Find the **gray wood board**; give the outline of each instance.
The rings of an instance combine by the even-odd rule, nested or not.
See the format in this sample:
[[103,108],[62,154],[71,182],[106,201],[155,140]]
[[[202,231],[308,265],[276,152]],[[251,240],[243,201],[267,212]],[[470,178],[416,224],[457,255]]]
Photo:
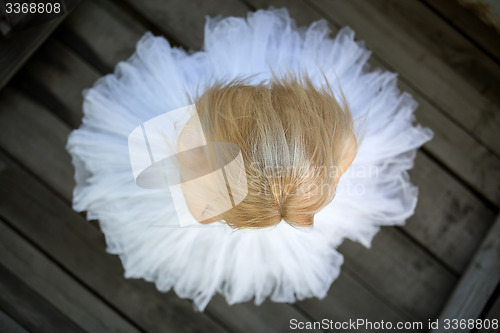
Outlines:
[[493,27],[487,25],[470,10],[460,5],[457,0],[443,0],[439,1],[431,0],[423,0],[427,5],[445,18],[462,33],[479,45],[483,49],[494,59],[498,62],[500,59],[500,43],[498,42],[499,34]]
[[85,332],[82,329],[54,307],[5,268],[4,266],[0,265],[0,306],[9,316],[13,318],[29,331],[38,332]]
[[13,274],[50,303],[62,313],[87,332],[139,332],[138,330],[90,291],[80,284],[78,280],[72,277],[49,258],[11,229],[5,222],[0,219],[0,251],[2,255],[0,259],[1,264]]
[[28,331],[16,321],[4,312],[0,310],[0,331],[2,332],[17,333],[28,333]]
[[[478,318],[500,281],[500,215],[489,231],[481,245],[471,261],[467,269],[461,278],[454,291],[440,315],[440,321],[442,322],[446,319],[452,319],[465,320]],[[446,330],[442,327],[432,332],[451,332],[453,329]],[[462,330],[463,331],[472,331],[472,329]]]
[[16,31],[14,35],[10,38],[0,37],[0,89],[2,89],[5,85],[26,61],[35,51],[50,35],[59,24],[63,21],[65,16],[61,16],[42,25],[29,28],[24,30]]

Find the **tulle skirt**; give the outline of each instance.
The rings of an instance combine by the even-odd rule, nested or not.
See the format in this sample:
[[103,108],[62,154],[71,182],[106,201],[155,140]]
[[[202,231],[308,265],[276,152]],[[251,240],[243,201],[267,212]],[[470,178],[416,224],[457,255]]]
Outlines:
[[[163,38],[146,33],[138,43],[136,52],[126,61],[118,64],[114,73],[101,78],[92,88],[85,91],[83,125],[70,134],[67,145],[75,170],[76,185],[73,195],[73,209],[87,212],[88,219],[98,219],[106,240],[108,252],[120,256],[127,278],[141,278],[155,283],[159,291],[167,291],[173,288],[179,297],[192,299],[195,309],[203,311],[215,293],[223,294],[229,304],[253,300],[258,305],[268,297],[275,302],[292,302],[312,297],[323,298],[340,271],[344,257],[335,250],[345,237],[368,247],[381,225],[401,225],[413,214],[417,201],[418,189],[410,182],[407,171],[413,167],[416,149],[432,138],[432,130],[413,124],[417,104],[409,94],[398,91],[396,74],[368,68],[367,61],[370,55],[363,42],[355,41],[353,31],[345,26],[333,39],[326,20],[316,21],[309,26],[298,28],[286,9],[271,8],[248,13],[247,18],[227,17],[206,18],[203,51],[192,53],[173,47]],[[349,105],[360,144],[353,164],[341,178],[334,200],[315,215],[313,228],[294,228],[283,221],[275,227],[256,230],[233,230],[222,222],[192,227],[179,227],[170,191],[162,189],[145,189],[135,185],[128,149],[128,136],[137,126],[157,116],[190,104],[186,94],[193,96],[205,83],[214,78],[229,80],[251,74],[256,83],[271,78],[271,69],[278,74],[290,70],[304,71],[318,84],[324,83],[323,72],[338,98],[343,91]]]

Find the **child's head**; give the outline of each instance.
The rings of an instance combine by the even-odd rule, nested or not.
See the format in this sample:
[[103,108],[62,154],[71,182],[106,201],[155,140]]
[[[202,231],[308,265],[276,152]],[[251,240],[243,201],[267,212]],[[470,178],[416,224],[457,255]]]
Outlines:
[[283,220],[294,226],[308,226],[313,224],[313,215],[331,201],[335,192],[338,174],[336,172],[349,145],[352,144],[353,132],[351,115],[344,100],[341,108],[327,82],[321,89],[316,88],[307,76],[302,77],[289,74],[282,78],[273,77],[268,84],[249,85],[245,79],[232,81],[228,83],[217,82],[206,89],[195,101],[197,111],[209,149],[211,142],[228,142],[237,144],[241,150],[246,171],[248,192],[244,200],[233,208],[219,215],[217,220],[222,219],[233,228],[260,228],[274,225]]

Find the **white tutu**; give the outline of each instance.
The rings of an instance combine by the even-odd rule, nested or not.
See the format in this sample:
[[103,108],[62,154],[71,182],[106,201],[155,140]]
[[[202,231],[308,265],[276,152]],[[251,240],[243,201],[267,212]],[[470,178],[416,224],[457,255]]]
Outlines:
[[[271,9],[249,13],[247,18],[206,18],[204,51],[189,54],[180,48],[172,48],[164,38],[147,33],[138,43],[136,52],[128,61],[119,63],[114,74],[105,76],[85,92],[83,125],[69,136],[67,149],[72,156],[77,184],[73,195],[73,208],[77,211],[88,211],[88,219],[98,219],[110,253],[120,255],[127,278],[142,278],[154,282],[160,291],[175,290],[179,297],[193,299],[195,308],[202,311],[216,292],[224,295],[229,304],[248,301],[255,297],[255,303],[260,305],[267,297],[276,302],[291,302],[311,297],[323,298],[339,273],[344,257],[335,250],[345,237],[368,246],[381,225],[402,225],[414,212],[418,190],[410,182],[406,171],[412,167],[417,148],[432,138],[432,130],[412,125],[417,104],[408,93],[400,93],[396,86],[396,73],[369,70],[366,62],[370,55],[363,43],[354,41],[354,31],[344,27],[333,40],[329,35],[330,31],[325,20],[316,21],[308,27],[297,28],[286,9]],[[196,90],[213,77],[230,80],[241,75],[256,74],[254,83],[271,78],[271,68],[278,74],[288,69],[304,69],[315,82],[321,83],[323,70],[337,95],[339,84],[348,100],[358,134],[363,136],[354,163],[341,178],[335,199],[315,216],[314,227],[307,230],[294,228],[283,221],[274,228],[235,231],[222,222],[194,227],[179,227],[169,191],[144,189],[135,184],[128,152],[128,136],[137,126],[163,113],[189,105],[185,90],[193,97]]]

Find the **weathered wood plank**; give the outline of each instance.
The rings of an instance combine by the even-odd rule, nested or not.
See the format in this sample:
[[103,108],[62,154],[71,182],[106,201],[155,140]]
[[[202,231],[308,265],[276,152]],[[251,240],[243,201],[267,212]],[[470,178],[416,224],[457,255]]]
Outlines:
[[[28,92],[44,102],[43,99],[50,95],[57,101],[57,105],[61,105],[63,108],[54,110],[54,112],[72,126],[77,128],[81,123],[82,114],[81,110],[83,99],[82,93],[84,89],[91,87],[96,80],[101,76],[95,69],[83,61],[76,55],[58,41],[50,38],[40,49],[36,54],[19,72],[14,80],[14,84],[21,87]],[[77,110],[80,112],[71,112],[68,110]]]
[[12,318],[19,323],[29,331],[50,333],[55,332],[85,332],[79,327],[36,293],[36,292],[27,286],[20,280],[6,269],[4,266],[0,265],[0,307]]
[[434,138],[425,145],[423,148],[444,165],[461,180],[473,188],[484,197],[498,207],[500,204],[500,158],[495,155],[447,117],[438,111],[432,104],[432,102],[424,98],[414,89],[403,81],[399,81],[399,86],[402,90],[411,93],[420,106],[416,111],[416,118],[417,122],[432,129],[435,135]]
[[[487,302],[500,281],[500,215],[489,231],[483,242],[471,261],[467,269],[461,278],[454,291],[440,315],[441,322],[447,319],[474,319],[478,318]],[[432,332],[452,332],[442,327]],[[472,331],[469,328],[467,332]]]
[[[38,113],[39,109],[33,103],[25,102],[24,98],[18,94],[11,94],[3,93],[9,88],[4,88],[0,94],[2,101],[0,109],[0,143],[10,153],[23,162],[25,166],[60,193],[67,198],[71,198],[75,184],[73,176],[74,171],[71,167],[71,160],[70,155],[62,151],[55,153],[53,145],[57,144],[59,148],[64,148],[70,131],[69,127],[60,121],[53,115],[47,112]],[[37,113],[37,117],[33,119],[33,112]],[[8,116],[16,113],[15,117]]]
[[[289,327],[290,319],[294,318],[299,321],[306,322],[310,320],[294,308],[291,304],[274,303],[268,300],[259,306],[249,302],[230,305],[229,306],[221,295],[216,295],[209,304],[206,311],[223,322],[233,332],[260,332],[264,333],[285,332],[290,331]],[[309,330],[316,333],[325,332],[322,330]]]
[[226,0],[214,0],[209,2],[203,1],[189,1],[179,2],[175,0],[157,1],[159,0],[143,0],[140,3],[132,0],[125,0],[126,3],[144,16],[156,25],[167,37],[170,36],[179,41],[190,50],[200,50],[203,46],[203,33],[206,15],[213,17],[218,15],[227,16],[245,16],[251,8],[242,1]]
[[[451,26],[423,3],[419,1],[380,0],[371,2],[370,5],[383,15],[386,21],[390,21],[393,26],[397,26],[415,41],[420,44],[425,51],[430,53],[450,68],[482,95],[493,102],[496,106],[500,108],[500,65],[492,59],[462,34]],[[490,44],[500,44],[500,35],[497,35],[490,40]],[[434,1],[438,3],[447,1]]]
[[[401,321],[410,321],[413,317],[406,314],[397,307],[387,303],[386,299],[378,294],[375,286],[366,284],[364,280],[359,278],[359,275],[350,266],[350,262],[346,262],[342,268],[341,274],[334,282],[326,298],[322,300],[310,299],[299,302],[298,305],[304,312],[308,313],[317,320],[321,320],[322,318],[333,319],[336,321],[344,321],[355,320],[359,318],[365,319],[373,322],[382,320],[394,323]],[[345,332],[359,332],[359,330],[346,329]],[[340,303],[338,299],[344,300]],[[371,302],[366,302],[368,298]]]
[[79,6],[78,10],[68,17],[62,25],[60,31],[60,35],[67,35],[78,41],[79,44],[83,44],[83,48],[91,52],[97,61],[101,63],[105,67],[112,70],[118,62],[128,59],[135,52],[135,44],[148,29],[134,18],[123,11],[110,0],[87,0]]
[[459,75],[449,66],[429,51],[406,31],[387,19],[386,15],[375,7],[372,2],[354,0],[345,2],[318,0],[310,0],[309,2],[322,15],[338,27],[348,25],[355,30],[359,39],[365,40],[368,47],[374,51],[374,57],[398,73],[443,111],[457,122],[472,135],[479,138],[481,142],[500,155],[500,136],[498,130],[500,126],[500,113],[496,112],[498,106],[479,92],[466,80]]
[[491,42],[499,38],[497,32],[494,28],[487,25],[471,12],[459,4],[457,0],[442,0],[438,1],[432,0],[421,0],[423,1],[451,23],[455,27],[459,29],[461,33],[463,33],[476,43],[496,60],[500,62],[500,43],[496,42]]
[[65,16],[64,15],[42,25],[33,27],[25,30],[16,31],[14,36],[11,38],[0,38],[0,89],[2,89],[6,84],[25,62],[36,50],[50,35],[59,24],[64,20]]
[[447,172],[436,164],[425,154],[417,153],[414,167],[409,173],[412,180],[419,188],[419,199],[415,213],[407,222],[403,229],[425,247],[433,253],[457,273],[463,272],[495,218],[495,213],[489,209],[478,198],[459,183]]
[[[385,0],[370,3],[384,13],[386,19],[405,30],[428,50],[437,56],[470,82],[475,84],[476,89],[500,106],[500,67],[488,58],[462,36],[448,26],[441,20],[436,18],[417,1],[403,1]],[[428,100],[417,90],[403,80],[398,83],[402,90],[410,92],[420,104],[417,113],[417,120],[425,126],[431,127],[435,132],[435,138],[427,144],[426,148],[452,171],[469,182],[476,189],[498,205],[500,201],[500,160],[463,130],[435,108],[432,101]],[[377,67],[385,67],[375,59],[370,62]]]
[[123,269],[117,256],[106,254],[104,237],[99,231],[77,214],[61,199],[9,160],[4,154],[0,154],[0,158],[7,166],[0,174],[0,215],[38,247],[76,276],[91,289],[146,331],[227,332],[204,313],[194,313],[190,302],[180,299],[172,293],[159,293],[152,284],[141,280],[127,279],[123,278]]
[[456,281],[456,277],[444,268],[431,257],[426,254],[422,248],[408,240],[402,233],[392,227],[383,227],[373,240],[371,248],[368,249],[358,243],[345,240],[338,250],[346,257],[346,263],[359,278],[377,290],[382,297],[386,299],[397,308],[418,320],[426,320],[435,316],[441,308],[448,297]]
[[491,332],[491,323],[493,323],[493,320],[497,320],[497,324],[498,322],[500,327],[500,295],[497,295],[497,297],[495,301],[492,306],[486,314],[484,318],[485,321],[482,323],[485,324],[487,319],[488,321],[489,319],[489,329],[482,328],[477,331],[481,333]]
[[81,285],[54,263],[12,230],[0,218],[0,251],[1,255],[0,263],[25,284],[38,293],[62,313],[87,332],[139,332],[138,330]]
[[0,331],[2,332],[17,333],[29,333],[28,331],[13,319],[4,312],[0,310]]

